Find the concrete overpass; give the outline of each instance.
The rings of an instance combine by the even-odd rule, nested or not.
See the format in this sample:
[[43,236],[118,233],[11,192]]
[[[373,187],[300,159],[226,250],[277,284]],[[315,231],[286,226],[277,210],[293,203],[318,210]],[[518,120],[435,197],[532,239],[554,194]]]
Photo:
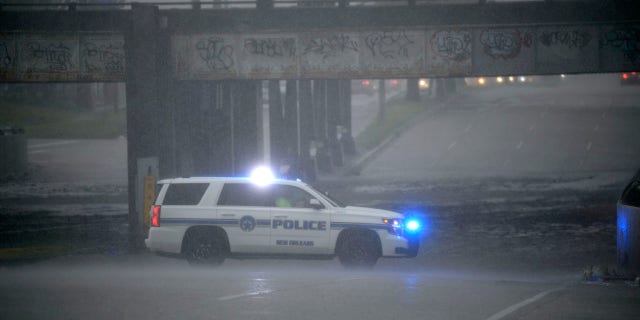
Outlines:
[[[128,154],[131,225],[136,243],[140,245],[141,203],[135,192],[140,184],[139,176],[147,173],[149,166],[158,177],[205,175],[244,175],[250,166],[263,160],[259,147],[263,80],[269,80],[270,126],[273,164],[287,161],[301,168],[312,179],[317,166],[325,170],[341,165],[344,152],[353,151],[350,123],[350,78],[403,78],[490,75],[616,72],[640,69],[640,13],[631,1],[585,1],[494,3],[419,4],[412,0],[385,2],[390,5],[354,6],[363,3],[346,1],[298,2],[298,6],[278,8],[279,1],[258,0],[254,2],[228,2],[204,3],[183,9],[160,9],[159,5],[147,4],[119,5],[107,10],[102,6],[64,5],[37,10],[30,6],[0,5],[0,82],[68,82],[125,81],[127,85]],[[286,94],[282,97],[278,80],[288,80]]]

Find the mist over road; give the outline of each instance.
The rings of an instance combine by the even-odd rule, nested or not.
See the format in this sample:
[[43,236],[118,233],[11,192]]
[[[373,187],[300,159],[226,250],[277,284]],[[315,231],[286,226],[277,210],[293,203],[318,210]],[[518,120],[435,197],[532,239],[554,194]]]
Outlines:
[[594,174],[602,172],[622,172],[627,175],[640,168],[640,105],[640,90],[637,86],[621,87],[615,78],[600,76],[598,81],[575,76],[576,80],[568,84],[549,87],[541,86],[480,88],[463,91],[437,110],[433,110],[424,120],[406,132],[362,171],[362,177],[381,179],[415,179],[419,177],[509,176],[529,177],[543,175],[564,176],[578,174]]
[[[21,224],[20,216],[48,218],[37,221],[67,223],[67,229],[54,234],[71,242],[71,250],[57,258],[28,265],[6,267],[0,275],[0,315],[12,319],[286,319],[620,319],[634,319],[640,312],[639,288],[624,282],[604,283],[581,282],[584,269],[595,265],[614,266],[616,245],[616,200],[625,183],[638,167],[640,155],[640,87],[620,87],[613,77],[600,76],[592,80],[579,78],[564,85],[463,90],[439,108],[428,111],[423,118],[380,153],[358,176],[328,178],[317,184],[348,204],[374,207],[415,214],[422,218],[424,230],[418,257],[411,259],[381,259],[373,270],[344,270],[336,260],[229,260],[217,269],[192,268],[183,260],[146,253],[129,255],[126,251],[126,205],[118,201],[118,175],[112,181],[116,186],[90,184],[92,172],[80,169],[78,182],[60,179],[74,174],[73,165],[64,158],[78,152],[101,159],[96,164],[84,163],[101,175],[106,175],[116,167],[102,163],[113,150],[121,150],[117,142],[102,141],[100,151],[85,145],[92,142],[36,141],[29,150],[50,175],[48,183],[18,186],[4,193],[0,208],[17,210],[10,222]],[[91,194],[89,203],[79,205],[74,197],[64,197],[70,191],[74,194]],[[44,187],[50,198],[20,198]],[[45,155],[53,146],[63,151],[55,155]],[[30,234],[36,237],[43,234],[36,228]],[[5,223],[3,231],[12,229]]]

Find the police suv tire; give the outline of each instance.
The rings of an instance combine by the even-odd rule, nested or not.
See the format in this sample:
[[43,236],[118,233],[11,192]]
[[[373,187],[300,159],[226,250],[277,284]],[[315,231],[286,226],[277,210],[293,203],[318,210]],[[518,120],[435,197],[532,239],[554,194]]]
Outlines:
[[340,262],[343,266],[350,268],[369,268],[375,265],[379,257],[379,245],[376,238],[372,235],[365,232],[354,232],[344,236],[337,251],[337,255]]
[[216,230],[196,229],[187,233],[185,240],[183,253],[190,265],[195,266],[217,266],[223,263],[228,252],[226,243],[226,239],[222,233]]

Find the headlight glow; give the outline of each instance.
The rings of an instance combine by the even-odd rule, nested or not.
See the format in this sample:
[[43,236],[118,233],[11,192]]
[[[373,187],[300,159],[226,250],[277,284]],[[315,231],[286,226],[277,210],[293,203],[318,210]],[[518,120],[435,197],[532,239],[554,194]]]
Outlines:
[[403,226],[402,220],[398,219],[394,219],[384,218],[383,220],[382,218],[383,223],[389,226],[388,230],[390,234],[399,235],[401,234],[401,229]]

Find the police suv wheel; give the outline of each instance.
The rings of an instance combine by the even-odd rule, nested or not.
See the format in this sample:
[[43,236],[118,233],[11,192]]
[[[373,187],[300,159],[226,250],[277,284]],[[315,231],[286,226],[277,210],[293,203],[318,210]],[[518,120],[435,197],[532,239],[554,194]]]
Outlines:
[[372,267],[377,261],[379,257],[376,239],[373,236],[361,233],[347,235],[343,240],[337,253],[339,260],[344,267]]
[[218,233],[205,230],[195,230],[189,234],[185,243],[184,254],[187,260],[191,265],[200,266],[217,266],[224,262],[226,254],[225,239]]

